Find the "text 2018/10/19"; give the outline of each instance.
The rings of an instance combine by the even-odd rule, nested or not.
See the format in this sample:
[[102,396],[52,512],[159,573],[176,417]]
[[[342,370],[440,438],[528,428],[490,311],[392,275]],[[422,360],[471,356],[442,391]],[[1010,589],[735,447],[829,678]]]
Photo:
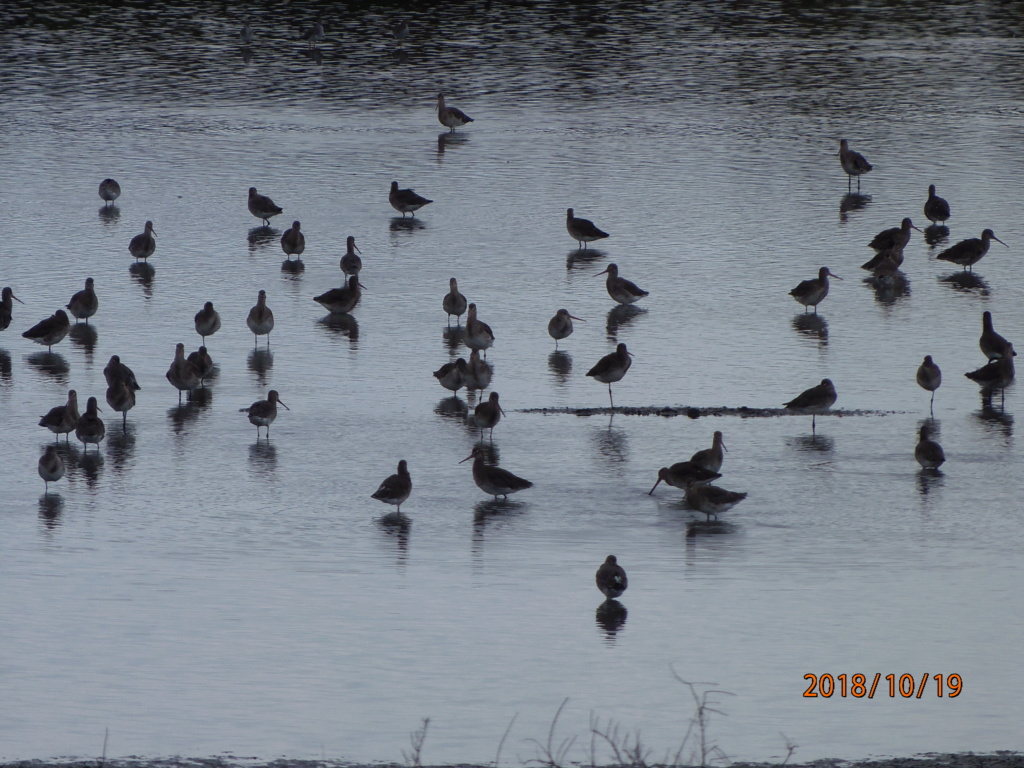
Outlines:
[[[889,697],[894,698],[898,695],[904,698],[922,698],[930,681],[935,683],[935,696],[953,698],[959,696],[963,688],[963,682],[961,676],[955,673],[947,675],[923,673],[919,680],[910,674],[899,675],[875,673],[869,687],[867,676],[859,673],[851,675],[843,674],[835,675],[827,674],[817,675],[809,673],[803,677],[810,682],[802,696],[810,698],[831,698],[834,694],[841,697],[872,698],[877,694],[883,697],[887,692]],[[879,683],[884,680],[886,684],[878,691]]]

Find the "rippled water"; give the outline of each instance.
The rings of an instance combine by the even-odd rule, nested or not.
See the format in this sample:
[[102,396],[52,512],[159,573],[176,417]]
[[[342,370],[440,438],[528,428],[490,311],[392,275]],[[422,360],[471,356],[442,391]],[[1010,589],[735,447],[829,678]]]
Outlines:
[[[109,728],[109,754],[307,756],[396,761],[423,717],[431,717],[424,762],[491,761],[513,716],[501,761],[529,761],[564,698],[558,736],[579,736],[569,759],[589,760],[589,716],[641,731],[657,758],[680,747],[694,706],[677,676],[725,691],[709,732],[730,758],[768,760],[799,744],[798,759],[1022,747],[1015,666],[1021,633],[1022,455],[1014,435],[1017,389],[987,401],[962,374],[984,362],[976,344],[984,309],[1012,341],[1024,327],[1020,275],[1024,19],[1016,4],[865,4],[841,10],[798,4],[451,4],[418,10],[372,5],[93,5],[21,3],[0,10],[0,143],[6,223],[0,280],[25,301],[0,339],[0,403],[8,469],[0,511],[0,757],[98,754]],[[474,487],[466,457],[478,438],[462,415],[477,399],[447,397],[430,372],[467,351],[446,328],[441,300],[452,275],[498,336],[489,356],[506,415],[493,434],[500,462],[536,487],[496,504]],[[636,361],[615,392],[617,404],[775,407],[827,375],[837,383],[840,409],[874,414],[822,418],[813,436],[807,417],[699,419],[523,413],[526,408],[606,406],[608,390],[583,374],[621,341]],[[99,453],[63,447],[69,474],[44,497],[34,467],[50,435],[35,423],[71,389],[104,399],[103,365],[118,353],[143,385],[125,432],[112,412]],[[862,283],[870,237],[908,215],[918,222],[929,182],[952,203],[950,243],[993,228],[1001,240],[966,282],[916,233],[906,252],[907,289],[887,294]],[[719,428],[729,448],[721,484],[750,497],[712,526],[663,486],[648,497],[658,469],[709,445]],[[805,673],[961,674],[960,697],[804,699]],[[225,325],[208,343],[220,371],[203,395],[180,407],[164,375],[178,341],[195,350],[192,315],[213,299]],[[19,333],[67,302],[88,275],[96,280],[100,313],[46,357]],[[949,461],[937,477],[920,473],[912,452],[929,405],[913,374],[925,353],[944,369],[934,420]],[[364,297],[351,318],[328,318],[311,297],[341,283],[338,262],[350,233],[362,250]],[[415,482],[404,530],[386,526],[371,493],[404,457]],[[609,626],[592,573],[614,551],[630,574],[624,625]],[[786,293],[825,264],[840,276],[813,324]],[[612,261],[650,293],[633,313],[614,311],[598,274]],[[151,218],[159,240],[149,281],[132,272],[126,244]],[[273,388],[287,405],[264,441],[239,411]],[[876,165],[852,199],[835,155],[842,136]],[[254,345],[243,319],[263,288],[277,320],[268,351]],[[581,255],[563,229],[569,205],[613,235]],[[281,271],[280,231],[297,218],[307,239],[302,274]],[[392,179],[435,200],[412,220],[396,218],[385,197]],[[268,237],[244,206],[252,184],[285,208]],[[439,89],[477,121],[447,136],[431,111]],[[562,306],[586,320],[555,354],[545,323]],[[125,190],[113,211],[101,210],[95,186],[112,175]],[[329,38],[312,54],[296,36],[319,14]],[[400,53],[386,31],[400,13],[413,28]],[[248,17],[258,38],[250,52],[238,48],[236,31]]]

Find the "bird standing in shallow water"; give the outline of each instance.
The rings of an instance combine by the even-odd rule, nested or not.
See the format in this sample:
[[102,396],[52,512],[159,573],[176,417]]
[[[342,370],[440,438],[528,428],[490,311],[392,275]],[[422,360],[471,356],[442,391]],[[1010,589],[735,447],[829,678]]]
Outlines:
[[304,31],[301,36],[301,39],[306,40],[308,44],[307,48],[312,49],[318,47],[318,45],[325,37],[324,27],[320,21],[316,21],[313,25]]
[[140,259],[145,260],[152,256],[156,247],[155,234],[152,221],[147,221],[145,224],[144,232],[133,237],[129,244],[129,252],[137,261]]
[[218,312],[215,310],[212,302],[208,301],[204,304],[204,308],[195,314],[194,319],[194,324],[196,332],[201,336],[205,345],[205,338],[214,334],[221,328],[221,319]]
[[941,370],[934,362],[930,355],[926,355],[923,361],[919,367],[916,374],[916,381],[922,388],[932,393],[930,403],[933,407],[934,399],[934,394],[941,384]]
[[355,240],[354,236],[348,236],[346,242],[346,252],[342,257],[339,263],[340,269],[346,277],[357,277],[362,267],[362,262],[360,256],[355,252],[360,250],[355,244]]
[[407,21],[403,19],[396,22],[392,25],[391,30],[392,35],[398,44],[398,47],[401,48],[404,40],[407,36],[409,32],[409,25]]
[[650,293],[640,288],[634,283],[619,276],[617,264],[611,263],[601,272],[595,276],[608,274],[606,281],[606,289],[611,298],[620,304],[626,305],[634,303]]
[[919,441],[916,446],[914,454],[915,458],[923,469],[938,469],[945,460],[944,452],[940,444],[930,439],[931,433],[931,428],[927,425],[921,425],[919,436]]
[[44,493],[48,493],[48,483],[57,481],[63,477],[65,473],[65,465],[61,457],[58,453],[55,445],[48,445],[43,456],[41,456],[38,462],[38,473],[40,478],[44,480]]
[[446,127],[450,128],[450,132],[454,132],[456,127],[460,127],[470,122],[473,122],[473,119],[457,108],[446,106],[443,92],[437,96],[437,110],[439,122]]
[[832,381],[828,379],[823,379],[820,384],[804,391],[794,399],[784,404],[785,408],[796,413],[812,415],[812,433],[815,428],[815,415],[827,412],[837,400],[837,393]]
[[105,202],[105,207],[112,204],[121,195],[121,188],[117,181],[111,178],[107,178],[100,182],[98,191],[99,195]]
[[571,315],[568,310],[563,308],[558,310],[555,315],[549,320],[548,327],[548,333],[556,342],[556,350],[558,346],[558,341],[567,337],[572,334],[574,330],[572,320],[578,320],[582,321],[582,319]]
[[858,180],[858,192],[860,188],[860,176],[871,171],[873,167],[866,159],[863,155],[849,148],[847,139],[840,140],[839,158],[843,169],[848,176],[848,189],[850,189],[852,177],[856,176]]
[[433,372],[433,376],[438,379],[441,386],[451,391],[456,392],[465,386],[465,376],[467,369],[467,361],[463,358],[458,358],[456,361],[447,363],[437,370]]
[[886,252],[901,251],[909,243],[911,236],[910,229],[921,230],[912,223],[911,218],[907,217],[902,220],[900,227],[893,227],[880,232],[869,242],[869,247],[879,252]]
[[278,390],[269,390],[267,399],[254,402],[247,408],[243,408],[239,411],[247,413],[250,423],[257,427],[257,437],[259,441],[259,427],[265,427],[267,440],[269,441],[269,426],[277,418],[277,405],[281,405],[287,410],[291,410],[280,399]]
[[300,257],[304,250],[305,246],[305,238],[300,229],[301,225],[299,221],[293,221],[292,227],[283,234],[280,241],[282,249],[290,261],[293,256]]
[[83,444],[87,450],[89,444],[97,444],[105,438],[105,424],[98,415],[99,410],[97,398],[91,396],[87,402],[86,412],[80,416],[75,427],[76,436]]
[[716,486],[699,484],[691,482],[686,486],[685,495],[688,504],[695,509],[706,514],[708,521],[713,514],[717,518],[718,514],[728,511],[748,496],[747,492],[733,492]]
[[252,307],[249,312],[246,321],[249,328],[254,335],[254,347],[257,344],[259,335],[268,335],[267,344],[269,348],[269,335],[274,327],[274,318],[273,313],[266,305],[266,290],[260,290],[258,294],[257,304]]
[[353,276],[348,279],[348,284],[328,291],[318,296],[314,297],[314,301],[319,303],[332,314],[341,314],[350,313],[357,305],[361,297],[361,290],[364,286],[359,282],[358,277]]
[[601,358],[598,362],[586,375],[608,385],[610,405],[613,410],[614,406],[612,395],[611,384],[622,379],[632,364],[632,357],[624,343],[619,343],[615,351]]
[[578,242],[580,248],[583,249],[587,247],[586,243],[609,237],[609,234],[601,230],[588,219],[578,218],[574,216],[574,209],[567,208],[566,228],[570,236]]
[[703,449],[696,452],[691,456],[690,462],[712,473],[716,473],[720,472],[724,459],[724,453],[727,449],[724,444],[723,435],[722,431],[714,431],[713,444],[711,448]]
[[450,316],[455,315],[457,319],[457,325],[460,324],[460,318],[467,308],[467,300],[465,296],[459,292],[456,278],[452,277],[449,282],[449,291],[445,296],[442,303],[443,308],[447,315],[448,324],[450,325]]
[[15,300],[21,303],[25,304],[14,295],[11,287],[4,287],[0,296],[0,331],[5,330],[10,326],[13,314],[13,301]]
[[193,363],[187,360],[185,354],[185,347],[183,343],[177,343],[174,359],[165,375],[168,381],[179,390],[179,405],[181,401],[181,392],[190,391],[199,387],[201,382],[198,372]]
[[477,307],[475,303],[468,304],[468,314],[464,337],[466,346],[473,350],[486,350],[492,346],[495,338],[490,326],[477,318]]
[[618,565],[616,556],[608,555],[604,563],[600,566],[595,575],[596,584],[599,590],[609,599],[616,599],[625,592],[628,586],[628,581],[626,573],[622,567]]
[[241,29],[239,35],[242,46],[248,46],[252,44],[254,40],[254,33],[248,20],[246,20]]
[[283,209],[276,205],[272,199],[266,196],[258,194],[256,187],[250,187],[248,191],[248,201],[247,205],[250,213],[263,221],[264,225],[269,226],[269,220],[270,218],[283,212]]
[[479,350],[472,350],[465,375],[465,385],[468,390],[482,390],[487,388],[491,381],[493,373],[493,368],[487,361],[480,359]]
[[59,441],[59,434],[65,434],[68,441],[70,432],[74,430],[79,418],[79,413],[76,390],[71,389],[68,393],[67,401],[65,405],[52,407],[38,422],[39,426],[44,426],[56,435]]
[[64,310],[57,310],[52,316],[38,323],[28,330],[23,332],[22,336],[42,345],[46,345],[50,352],[53,344],[59,343],[67,334],[70,328],[70,322]]
[[474,459],[472,470],[474,480],[479,488],[496,499],[499,495],[507,499],[509,494],[532,487],[533,483],[517,476],[501,467],[485,464],[486,450],[481,446],[476,446],[471,454],[459,463]]
[[944,199],[936,195],[936,186],[933,184],[928,187],[928,198],[924,205],[923,211],[925,216],[932,224],[943,223],[949,219],[951,214],[948,202]]
[[88,324],[88,318],[94,315],[98,309],[98,298],[94,289],[94,279],[90,277],[86,279],[84,289],[75,293],[69,302],[67,308],[77,321],[83,318]]
[[127,383],[124,379],[118,378],[109,385],[106,391],[106,401],[113,411],[122,413],[122,422],[123,430],[126,430],[126,426],[127,412],[135,406],[136,398],[134,391]]
[[433,201],[419,195],[410,188],[404,189],[398,189],[398,181],[392,181],[391,188],[389,194],[389,202],[395,210],[401,213],[403,218],[407,212],[412,214],[415,219],[415,212],[424,206],[433,202]]
[[799,303],[805,307],[805,314],[809,306],[814,307],[815,315],[817,305],[826,297],[829,291],[829,284],[828,277],[833,277],[837,279],[842,279],[835,275],[826,267],[820,267],[818,278],[802,281],[788,293]]
[[499,396],[497,392],[492,391],[489,396],[489,400],[479,403],[474,410],[473,420],[477,427],[481,429],[481,436],[483,430],[490,429],[490,437],[493,442],[493,429],[500,420],[504,413],[499,403]]
[[939,260],[949,261],[964,267],[965,272],[969,269],[973,272],[973,266],[987,254],[990,248],[990,241],[995,240],[1007,247],[1005,243],[995,236],[993,230],[985,229],[982,233],[981,238],[972,238],[964,240],[945,250],[935,257]]
[[994,330],[992,320],[991,312],[985,311],[983,315],[983,331],[979,339],[979,347],[989,361],[1015,355],[1012,344]]
[[1009,344],[1005,356],[991,360],[977,370],[965,373],[966,377],[978,383],[986,390],[1003,389],[1015,378],[1015,368],[1013,360],[1015,353],[1012,344]]
[[707,483],[722,476],[717,472],[713,472],[691,461],[674,463],[671,467],[662,467],[658,472],[658,479],[647,495],[652,495],[657,486],[663,481],[670,486],[685,490],[690,483]]
[[405,460],[400,460],[395,474],[391,475],[385,479],[371,497],[388,504],[396,505],[398,514],[401,514],[400,509],[401,504],[407,500],[411,493],[412,486],[411,477]]
[[213,360],[205,346],[200,346],[198,350],[191,353],[187,356],[187,361],[193,365],[200,380],[200,386],[204,386],[204,379],[209,376],[213,372],[214,366]]
[[123,363],[118,355],[112,355],[107,364],[103,370],[104,377],[108,387],[120,382],[124,382],[129,389],[133,391],[137,391],[141,389],[133,372],[127,365]]

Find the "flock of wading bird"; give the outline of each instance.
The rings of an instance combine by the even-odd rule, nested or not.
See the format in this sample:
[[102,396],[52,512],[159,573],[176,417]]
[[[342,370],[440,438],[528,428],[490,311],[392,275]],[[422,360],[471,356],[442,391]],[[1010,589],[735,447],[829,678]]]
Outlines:
[[[493,368],[481,355],[494,343],[494,331],[478,317],[477,306],[460,293],[454,276],[441,303],[449,321],[467,316],[462,338],[472,354],[443,366],[433,374],[447,390],[484,390],[490,385]],[[712,447],[696,452],[690,460],[660,469],[651,495],[661,482],[683,489],[689,505],[711,517],[731,509],[747,496],[709,484],[720,476],[725,447],[721,431],[715,432]],[[179,342],[165,378],[181,393],[203,387],[215,365],[204,342],[221,328],[221,318],[209,300],[194,316],[194,327],[204,343],[187,357],[184,344]],[[88,398],[85,413],[80,415],[76,390],[69,390],[67,403],[54,407],[38,423],[57,435],[74,433],[86,448],[103,440],[106,432],[96,396]],[[985,311],[980,346],[988,363],[965,375],[989,390],[1003,389],[1014,378],[1013,345],[993,330],[991,313]],[[903,280],[899,269],[914,226],[910,218],[904,218],[900,226],[882,231],[868,244],[877,253],[863,266],[880,285]],[[351,235],[339,264],[345,283],[313,298],[332,314],[349,314],[360,301],[362,259]],[[533,483],[487,461],[488,451],[479,443],[464,461],[473,460],[472,473],[476,485],[496,499],[531,487]],[[114,354],[104,369],[107,405],[122,416],[123,428],[140,387],[132,370]],[[790,412],[812,415],[812,432],[816,415],[828,412],[838,398],[832,380],[826,379],[783,405]],[[632,366],[632,355],[622,342],[588,371],[587,376],[608,385],[610,408],[615,411],[611,385],[623,378]],[[964,239],[936,256],[969,269],[987,254],[992,240],[1001,242],[989,228],[979,238]],[[412,483],[406,460],[401,460],[395,473],[384,480],[371,497],[399,508],[411,495]],[[50,348],[68,334],[71,322],[63,308],[21,335]],[[608,296],[621,305],[630,305],[649,293],[620,275],[616,264],[609,264],[604,271]],[[949,206],[931,184],[924,209],[933,243],[948,236]],[[806,309],[817,306],[829,293],[829,277],[838,277],[822,266],[817,278],[803,281],[789,293]],[[265,427],[267,436],[280,406],[288,409],[274,389],[265,398],[241,410],[258,430]],[[282,269],[301,272],[305,238],[298,220],[279,239],[286,258]],[[258,347],[260,335],[269,338],[275,322],[263,289],[245,320]],[[578,218],[570,207],[566,215],[566,230],[582,249],[610,235],[585,218]],[[92,277],[65,307],[76,320],[87,323],[100,307]],[[393,180],[388,197],[390,205],[404,217],[433,202]],[[146,221],[144,231],[131,239],[128,249],[137,267],[152,270],[147,261],[157,250],[153,221]],[[929,426],[922,426],[914,456],[924,469],[936,471],[945,459],[942,447],[930,438]],[[598,587],[611,599],[626,589],[626,575],[611,555],[597,574]],[[471,419],[480,430],[493,430],[504,413],[494,391],[476,406]],[[872,170],[871,163],[841,140],[839,157],[851,190],[852,180]],[[249,187],[248,210],[269,229],[270,219],[284,211],[272,199]],[[48,447],[38,463],[38,472],[46,485],[63,477],[65,466],[55,444]],[[446,104],[442,93],[437,96],[438,121],[452,131],[473,121],[467,114]],[[917,383],[933,395],[941,383],[941,371],[929,354],[917,370]],[[555,344],[572,334],[574,316],[560,308],[547,325]],[[10,326],[16,296],[5,286],[0,303],[0,331]],[[109,206],[122,194],[119,184],[109,177],[99,184],[99,195]]]
[[[904,250],[911,239],[911,230],[922,231],[906,216],[900,226],[880,231],[867,245],[875,251],[874,256],[860,267],[872,273],[868,281],[880,287],[896,287],[906,282],[899,268],[904,260]],[[1012,344],[994,330],[991,313],[985,310],[982,316],[982,332],[978,344],[987,361],[983,366],[964,375],[980,384],[986,392],[1002,391],[1015,377],[1013,358],[1016,354]],[[991,229],[985,228],[980,237],[963,240],[940,252],[935,258],[962,266],[965,274],[988,253],[992,239],[1005,245]],[[922,211],[931,224],[924,233],[930,243],[937,243],[947,238],[950,230],[945,225],[951,216],[950,204],[937,194],[933,183],[928,188],[928,196]],[[817,278],[803,281],[789,292],[798,303],[817,312],[817,306],[829,293],[829,277],[840,279],[826,267],[821,267]],[[837,400],[836,390],[828,378],[816,387],[808,390],[786,405],[790,409],[801,409],[806,413],[821,413],[827,411]],[[921,426],[914,456],[923,469],[935,471],[945,462],[943,447],[931,438],[931,427],[926,424]],[[852,190],[852,181],[855,176],[859,193],[861,176],[874,168],[862,154],[850,149],[846,139],[841,139],[839,151],[840,164],[848,177],[848,191]],[[931,392],[930,409],[934,407],[934,394],[941,384],[941,370],[930,355],[926,355],[917,370],[916,381],[925,390]]]

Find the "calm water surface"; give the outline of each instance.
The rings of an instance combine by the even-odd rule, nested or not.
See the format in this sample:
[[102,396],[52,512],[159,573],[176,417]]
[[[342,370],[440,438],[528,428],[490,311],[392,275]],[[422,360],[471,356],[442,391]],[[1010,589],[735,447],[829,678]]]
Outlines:
[[[457,2],[408,15],[413,30],[400,54],[386,32],[402,8],[273,4],[170,7],[15,4],[0,14],[0,159],[5,222],[0,281],[25,301],[0,339],[0,410],[7,452],[0,516],[0,758],[98,754],[109,728],[109,755],[217,754],[397,760],[423,717],[431,717],[424,762],[491,761],[513,716],[502,762],[529,761],[564,698],[558,736],[579,736],[569,759],[589,761],[589,717],[641,731],[656,760],[680,747],[694,705],[675,675],[726,692],[709,733],[730,759],[773,760],[794,741],[798,759],[1023,748],[1018,680],[1022,626],[1022,451],[1015,438],[1016,388],[989,402],[963,374],[984,362],[976,343],[985,309],[1011,341],[1024,337],[1022,167],[1024,18],[1018,4],[868,4],[834,13],[797,4],[606,4],[568,10],[558,2],[499,7]],[[467,351],[447,329],[440,303],[452,275],[496,332],[494,385],[507,414],[493,433],[501,463],[536,486],[499,504],[475,488],[466,458],[478,438],[463,416],[478,400],[447,397],[430,372]],[[522,413],[523,408],[606,406],[607,390],[584,373],[622,341],[636,361],[615,392],[618,405],[777,406],[827,375],[836,382],[840,408],[875,414],[822,418],[813,437],[806,417],[698,419]],[[103,366],[119,353],[143,385],[125,431],[114,413],[99,452],[62,447],[69,474],[44,497],[34,466],[51,435],[35,423],[71,389],[104,400]],[[887,295],[862,282],[870,237],[909,214],[918,225],[929,182],[953,205],[948,242],[931,248],[917,232],[906,251],[907,290]],[[658,469],[709,445],[717,428],[729,447],[721,483],[750,497],[711,527],[664,485],[648,497]],[[804,698],[805,674],[961,674],[960,697]],[[220,371],[203,396],[182,405],[164,376],[178,341],[197,348],[191,317],[212,299],[225,324],[208,345]],[[90,326],[45,354],[19,334],[61,306],[92,275],[102,304]],[[913,375],[925,353],[944,369],[934,422],[949,460],[939,475],[922,475],[912,453],[929,404]],[[362,250],[365,296],[351,318],[331,320],[311,298],[342,282],[338,262],[350,233]],[[592,573],[610,551],[630,572],[624,624],[603,624]],[[406,530],[386,527],[371,493],[404,457],[414,477]],[[1002,239],[967,282],[935,254],[988,226]],[[814,325],[786,293],[824,264],[839,275]],[[611,262],[651,293],[632,314],[614,311],[599,274]],[[835,154],[842,136],[876,165],[852,201]],[[151,218],[159,240],[149,281],[131,272],[126,244]],[[581,255],[564,231],[564,209],[571,206],[613,235]],[[287,405],[264,441],[239,411],[273,388]],[[269,348],[255,351],[244,317],[263,288],[277,320]],[[307,239],[303,274],[281,271],[280,231],[297,218]],[[386,199],[392,179],[435,200],[413,220],[396,218]],[[447,136],[431,111],[440,89],[477,121]],[[284,207],[268,236],[244,207],[249,185]],[[545,324],[560,306],[585,319],[556,355]],[[311,55],[296,35],[319,14],[329,38]],[[101,210],[96,185],[112,175],[124,190],[113,211]],[[250,52],[236,44],[245,17],[258,38]]]

